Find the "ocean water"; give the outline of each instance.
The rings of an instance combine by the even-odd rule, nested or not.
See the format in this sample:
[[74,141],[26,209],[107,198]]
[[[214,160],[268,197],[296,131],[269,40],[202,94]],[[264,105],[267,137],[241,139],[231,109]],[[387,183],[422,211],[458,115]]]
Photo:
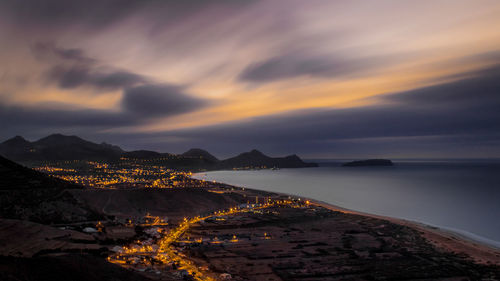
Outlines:
[[311,198],[352,210],[415,221],[427,224],[456,232],[478,241],[500,248],[500,163],[442,162],[397,162],[394,167],[342,167],[337,164],[324,164],[317,168],[269,170],[219,171],[195,174],[195,178],[219,182],[256,189],[291,194]]

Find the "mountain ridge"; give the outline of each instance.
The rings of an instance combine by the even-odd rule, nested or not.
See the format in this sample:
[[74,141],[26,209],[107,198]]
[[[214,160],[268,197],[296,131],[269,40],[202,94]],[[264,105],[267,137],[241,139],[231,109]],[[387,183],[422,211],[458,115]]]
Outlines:
[[206,170],[241,168],[289,168],[312,167],[318,166],[314,163],[306,163],[295,154],[290,155],[283,157],[272,157],[268,156],[256,149],[246,152],[241,153],[236,156],[221,160],[211,154],[207,151],[200,148],[192,148],[185,152],[180,154],[163,153],[147,150],[142,150],[126,151],[117,146],[103,142],[99,144],[89,141],[74,135],[70,136],[59,134],[52,134],[35,141],[31,142],[25,139],[21,136],[17,136],[0,143],[0,155],[17,162],[54,161],[76,160],[101,161],[118,161],[121,159],[140,160],[153,159],[160,159],[168,164],[173,168],[192,169],[208,169]]
[[60,134],[52,134],[36,141],[30,142],[20,136],[9,139],[0,144],[0,154],[7,158],[18,162],[29,161],[75,160],[75,159],[94,160],[101,160],[118,159],[123,152],[122,148],[104,143],[99,144],[88,141],[76,136],[68,136]]

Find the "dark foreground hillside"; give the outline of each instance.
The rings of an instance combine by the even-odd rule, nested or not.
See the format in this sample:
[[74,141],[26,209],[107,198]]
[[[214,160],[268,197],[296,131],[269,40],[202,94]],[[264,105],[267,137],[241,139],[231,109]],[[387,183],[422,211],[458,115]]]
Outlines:
[[139,281],[147,281],[151,279],[109,263],[102,257],[98,257],[88,254],[67,254],[59,256],[50,256],[29,258],[11,257],[0,256],[0,280],[5,281],[34,281],[38,280],[43,281]]
[[0,157],[0,217],[4,218],[26,220],[42,223],[64,223],[77,221],[94,220],[100,218],[100,215],[90,210],[85,203],[77,201],[70,192],[70,190],[78,189],[82,189],[83,187],[61,180],[54,178],[28,168],[24,167],[2,157]]

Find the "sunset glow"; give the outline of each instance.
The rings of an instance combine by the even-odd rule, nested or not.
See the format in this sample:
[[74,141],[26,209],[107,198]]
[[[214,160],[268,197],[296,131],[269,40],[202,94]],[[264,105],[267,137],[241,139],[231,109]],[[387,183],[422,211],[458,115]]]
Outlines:
[[[446,157],[459,148],[447,146],[451,142],[473,142],[475,151],[464,151],[460,157],[483,157],[491,154],[490,148],[498,144],[498,136],[481,130],[481,124],[487,127],[498,126],[498,116],[486,115],[498,104],[498,82],[494,86],[497,93],[481,95],[475,90],[455,95],[474,100],[474,107],[464,107],[454,98],[430,114],[439,119],[453,119],[455,129],[447,130],[425,125],[428,121],[418,114],[423,110],[434,110],[436,104],[423,105],[417,98],[431,86],[438,89],[432,96],[446,95],[453,96],[455,92],[443,93],[437,88],[475,82],[466,79],[488,79],[498,81],[500,55],[500,4],[496,1],[440,1],[420,2],[380,1],[368,3],[361,1],[205,1],[201,4],[184,4],[174,1],[128,1],[120,6],[110,0],[80,12],[83,4],[70,4],[57,0],[52,0],[52,7],[59,7],[63,14],[52,8],[37,9],[23,1],[3,1],[0,5],[0,58],[2,65],[0,80],[1,137],[6,139],[19,133],[34,140],[55,131],[68,134],[76,133],[93,140],[117,143],[128,149],[148,147],[160,151],[179,152],[193,146],[205,146],[223,156],[255,145],[273,153],[297,152],[316,158],[320,150],[310,149],[311,144],[321,144],[323,156],[349,157],[356,154],[356,147],[341,145],[345,140],[390,137],[400,149],[376,148],[393,156],[416,157],[419,149],[408,149],[407,137],[441,139],[428,144],[437,157]],[[389,126],[389,134],[378,133],[372,125],[367,125],[365,113],[378,109],[389,115],[403,108],[409,114],[406,129],[379,121],[379,126]],[[306,126],[331,133],[315,135],[289,125],[293,118],[310,121]],[[248,132],[260,126],[260,122],[266,123],[264,140],[239,136],[238,128]],[[282,147],[271,126],[296,141]],[[480,111],[480,120],[460,120],[461,116]],[[314,120],[319,115],[339,116],[337,121]],[[342,153],[322,146],[327,142],[343,149]],[[225,143],[228,135],[234,137],[232,146]],[[355,132],[354,127],[366,132]],[[498,149],[493,154],[500,156]]]

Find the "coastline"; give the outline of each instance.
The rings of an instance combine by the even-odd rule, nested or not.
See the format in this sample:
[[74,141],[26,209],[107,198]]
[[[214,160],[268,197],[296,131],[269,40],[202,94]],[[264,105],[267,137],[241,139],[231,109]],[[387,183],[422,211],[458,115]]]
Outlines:
[[355,211],[347,209],[313,199],[307,198],[309,200],[313,203],[325,208],[335,211],[345,212],[358,215],[386,220],[393,223],[413,228],[419,231],[422,236],[426,238],[429,242],[437,248],[444,251],[462,254],[466,254],[476,262],[483,264],[493,264],[500,265],[500,249],[497,248],[491,245],[479,242],[468,237],[452,231],[418,222],[378,215]]
[[[379,219],[386,220],[393,223],[409,227],[417,230],[428,242],[441,251],[467,255],[474,261],[481,264],[496,265],[500,265],[500,249],[494,246],[481,241],[475,240],[472,238],[454,231],[434,226],[419,222],[368,213],[349,209],[315,199],[292,194],[270,191],[256,189],[238,186],[216,181],[217,183],[242,189],[254,192],[262,192],[273,193],[279,195],[297,197],[307,200],[316,205],[330,210]],[[197,174],[192,174],[193,178]]]

